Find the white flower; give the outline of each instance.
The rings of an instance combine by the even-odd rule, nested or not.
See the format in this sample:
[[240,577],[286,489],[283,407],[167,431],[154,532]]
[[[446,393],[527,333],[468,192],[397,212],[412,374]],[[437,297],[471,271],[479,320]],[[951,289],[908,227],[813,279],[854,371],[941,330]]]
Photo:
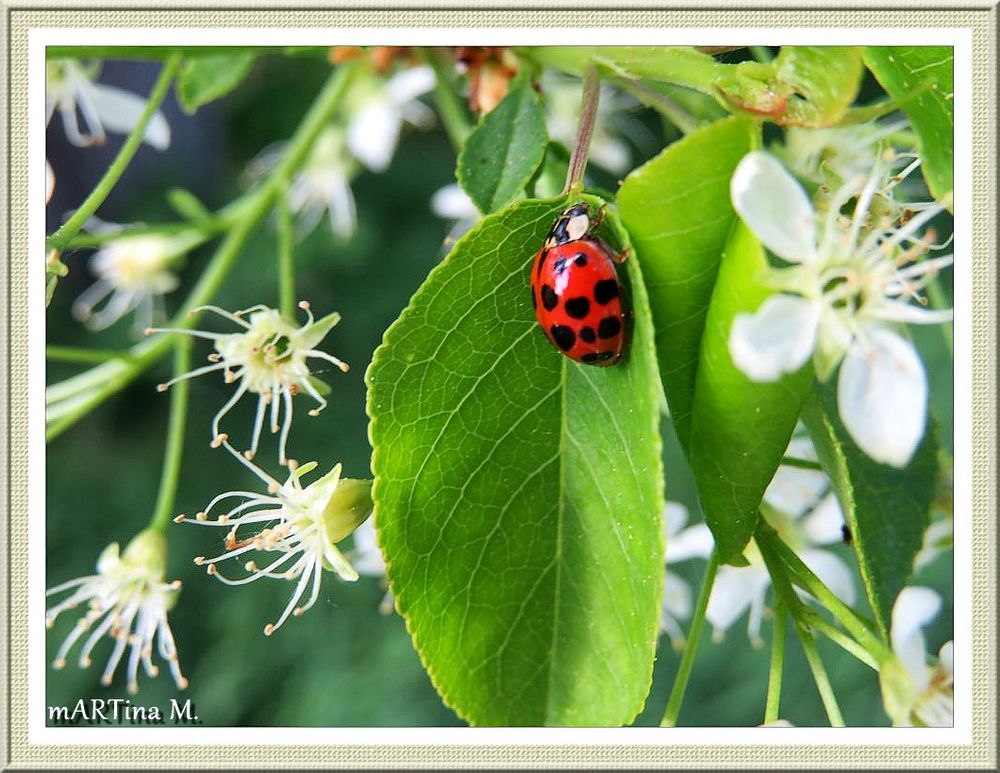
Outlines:
[[[323,130],[317,138],[305,163],[292,180],[288,192],[288,206],[298,217],[297,229],[300,238],[314,230],[326,212],[333,233],[347,240],[355,233],[357,220],[355,203],[350,184],[357,171],[357,164],[348,152],[344,132],[337,127],[331,126]],[[258,180],[275,169],[284,158],[286,143],[278,143],[262,151],[247,167],[246,176],[251,181]]]
[[404,120],[420,129],[434,126],[434,112],[416,98],[434,88],[435,82],[434,70],[429,66],[407,68],[386,80],[374,75],[352,89],[352,119],[348,128],[347,142],[351,152],[371,171],[381,172],[387,169],[396,149]]
[[55,174],[50,164],[46,159],[45,166],[46,200],[46,205],[50,202],[54,194],[56,183]]
[[[147,105],[147,99],[115,87],[95,82],[99,71],[99,64],[85,64],[72,60],[54,60],[46,62],[46,126],[57,109],[61,115],[65,132],[70,142],[80,147],[106,142],[106,131],[127,134],[134,129]],[[160,111],[155,111],[143,135],[143,140],[157,150],[164,150],[170,145],[170,132],[168,123]],[[82,131],[77,115],[78,109],[86,124],[86,130]]]
[[[812,357],[819,379],[827,380],[839,364],[838,403],[842,420],[858,445],[875,461],[905,467],[924,434],[928,386],[923,366],[913,345],[894,329],[900,323],[932,324],[951,320],[951,310],[926,310],[910,303],[941,269],[952,264],[952,255],[918,261],[931,246],[929,239],[917,235],[920,228],[945,208],[939,204],[928,206],[901,225],[889,220],[871,221],[871,203],[885,177],[879,160],[866,181],[850,180],[833,195],[822,223],[804,191],[772,155],[758,150],[744,157],[730,182],[733,204],[742,219],[766,247],[793,266],[769,271],[766,280],[782,292],[769,297],[754,314],[737,314],[730,333],[729,350],[735,364],[754,381],[773,381],[802,367]],[[852,219],[845,218],[840,211],[856,197]]]
[[[823,494],[828,485],[820,472],[785,466],[781,466],[764,495],[762,513],[769,524],[776,529],[780,537],[837,597],[849,605],[854,603],[855,591],[850,570],[838,556],[822,547],[842,541],[843,515],[833,493]],[[760,632],[770,575],[756,546],[752,541],[744,553],[750,564],[745,567],[723,566],[719,568],[706,611],[706,619],[712,624],[714,639],[720,640],[726,630],[749,609],[748,634],[753,647],[763,646]],[[667,562],[693,556],[708,557],[714,544],[708,526],[701,523],[684,530],[668,543]],[[794,438],[787,453],[806,459],[815,458],[815,452],[806,438]],[[817,476],[823,478],[823,487],[818,486]],[[672,559],[671,544],[675,551]]]
[[161,297],[179,287],[179,279],[172,269],[178,259],[200,240],[193,233],[168,236],[154,234],[141,236],[128,236],[106,242],[91,258],[89,265],[98,280],[81,294],[72,307],[73,315],[93,330],[105,329],[132,311],[136,312],[135,325],[141,330],[150,326],[158,312],[162,312]]
[[952,548],[953,544],[953,530],[954,522],[952,517],[945,516],[931,522],[924,534],[922,546],[914,560],[914,571],[918,571],[933,562],[938,556]]
[[481,215],[477,207],[458,184],[449,184],[439,189],[432,195],[430,203],[431,209],[435,215],[442,219],[456,221],[445,241],[446,245],[454,244],[459,238],[481,219]]
[[[820,184],[830,182],[840,184],[853,178],[866,176],[876,162],[880,143],[892,134],[905,131],[909,123],[903,119],[882,124],[866,123],[850,126],[842,126],[812,129],[797,127],[786,127],[783,145],[778,148],[779,155],[797,176]],[[908,164],[908,168],[919,166],[919,160],[914,154],[905,154],[905,158],[915,162]]]
[[[615,123],[622,124],[628,110],[635,108],[638,103],[628,95],[608,85],[602,85],[593,135],[589,150],[589,160],[610,172],[620,174],[628,170],[631,160],[631,152],[628,145],[617,135]],[[546,97],[547,125],[550,138],[570,148],[575,144],[579,120],[582,91],[582,81],[546,71],[542,79],[542,88]]]
[[284,412],[279,445],[279,458],[282,464],[287,463],[286,446],[293,415],[293,397],[303,391],[317,401],[318,407],[308,412],[315,417],[328,403],[321,393],[328,387],[313,375],[307,360],[314,358],[325,360],[346,373],[350,367],[337,358],[316,348],[341,318],[336,311],[318,320],[314,319],[308,303],[302,300],[298,306],[307,313],[307,323],[299,327],[281,315],[278,310],[261,305],[230,313],[213,306],[202,307],[193,311],[212,311],[237,324],[243,330],[235,333],[215,333],[206,331],[169,328],[149,329],[149,333],[159,332],[178,333],[212,340],[216,352],[208,356],[210,364],[180,375],[156,388],[163,392],[179,380],[221,370],[227,383],[239,382],[235,392],[214,417],[212,423],[212,446],[219,447],[229,438],[220,428],[220,421],[246,393],[257,394],[258,401],[251,446],[243,455],[250,460],[256,454],[267,407],[270,406],[271,433],[277,433],[282,403]]
[[46,611],[46,626],[51,628],[62,612],[86,603],[88,611],[78,621],[57,652],[53,665],[56,669],[64,668],[69,651],[84,634],[89,634],[79,654],[80,668],[90,667],[92,651],[105,634],[115,641],[101,680],[102,684],[109,686],[126,650],[129,654],[126,667],[128,692],[135,693],[138,689],[138,671],[140,662],[148,676],[155,677],[159,670],[152,660],[154,642],[160,658],[165,661],[178,688],[183,689],[189,684],[179,668],[176,644],[166,616],[177,600],[181,581],[165,582],[166,544],[163,535],[148,529],[136,536],[120,557],[118,543],[112,543],[101,554],[97,563],[97,574],[78,578],[49,589],[47,596],[74,589],[71,595]]
[[[372,577],[383,578],[383,587],[385,587],[386,563],[377,542],[373,518],[369,518],[357,528],[354,534],[354,548],[349,554],[351,562],[358,574]],[[387,615],[392,613],[394,606],[394,598],[391,591],[387,589],[379,606],[380,613]]]
[[[667,501],[663,512],[666,547],[665,564],[678,563],[694,557],[707,557],[713,546],[711,534],[703,524],[684,530],[688,517],[688,509],[682,503]],[[690,618],[692,610],[691,591],[686,581],[668,568],[664,575],[664,593],[661,608],[660,630],[670,637],[672,646],[679,651],[683,646],[685,637],[678,621]]]
[[[192,520],[181,514],[174,521],[226,528],[225,551],[213,558],[197,557],[194,563],[207,566],[207,572],[228,585],[243,585],[265,578],[293,581],[295,585],[291,598],[276,622],[265,625],[264,633],[269,636],[292,615],[299,616],[313,606],[319,597],[323,570],[330,570],[346,581],[357,581],[358,573],[336,546],[372,514],[371,481],[341,478],[341,465],[337,464],[331,471],[305,488],[299,479],[317,466],[314,462],[298,467],[292,462],[289,476],[283,486],[250,462],[243,462],[269,486],[266,494],[232,490],[216,497]],[[256,558],[244,563],[245,577],[234,579],[221,575],[216,565],[249,554]],[[222,502],[234,499],[243,502],[211,521],[208,514]],[[299,604],[308,590],[308,597],[304,604]]]
[[941,647],[936,663],[929,665],[925,642],[921,629],[937,615],[941,605],[940,596],[930,588],[916,587],[903,588],[893,607],[890,636],[894,657],[884,664],[880,672],[880,679],[886,711],[895,726],[951,727],[954,720],[953,670],[953,642],[949,641]]

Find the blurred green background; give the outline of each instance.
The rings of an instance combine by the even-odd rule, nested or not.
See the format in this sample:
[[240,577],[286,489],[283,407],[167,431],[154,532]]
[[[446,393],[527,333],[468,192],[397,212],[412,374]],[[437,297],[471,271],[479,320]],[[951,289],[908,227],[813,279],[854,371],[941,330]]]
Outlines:
[[[371,577],[348,586],[327,573],[320,603],[267,639],[261,629],[283,609],[292,589],[288,583],[267,580],[236,588],[221,585],[192,563],[193,556],[221,552],[223,532],[171,524],[169,579],[181,578],[185,587],[170,618],[190,688],[186,691],[205,725],[370,726],[446,726],[463,724],[438,698],[414,651],[401,618],[378,614],[383,588]],[[343,318],[323,346],[352,365],[348,375],[332,370],[320,375],[334,387],[329,408],[316,419],[299,412],[289,445],[300,462],[316,458],[323,469],[341,460],[347,477],[370,476],[363,374],[382,335],[444,251],[443,242],[451,226],[432,215],[428,201],[435,190],[453,181],[454,153],[443,131],[406,132],[390,169],[381,175],[362,173],[353,184],[359,222],[357,234],[347,243],[332,236],[326,221],[296,247],[297,288],[318,315],[337,309]],[[166,360],[49,445],[47,460],[47,585],[91,573],[101,548],[115,540],[123,545],[147,523],[156,497],[169,399],[154,387],[169,376]],[[264,57],[238,92],[188,118],[169,97],[164,109],[174,134],[172,147],[162,155],[144,146],[120,186],[97,214],[112,222],[175,221],[162,195],[172,185],[188,187],[215,209],[243,192],[238,181],[246,163],[264,147],[291,134],[329,70],[321,59]],[[743,617],[719,644],[704,638],[680,718],[681,725],[738,726],[762,722],[769,652],[749,648]],[[191,406],[177,512],[197,512],[219,491],[258,486],[256,479],[223,452],[209,448],[211,417],[232,392],[219,378],[203,377],[191,382]],[[68,145],[57,119],[48,133],[48,155],[58,179],[56,200],[49,206],[50,228],[87,193],[121,142],[115,135],[105,148],[79,149]],[[60,283],[48,315],[49,344],[123,349],[135,340],[128,320],[100,334],[89,333],[68,313],[71,302],[92,280],[82,251],[64,257],[72,273]],[[230,309],[277,301],[275,228],[271,219],[249,243],[215,303]],[[819,644],[848,725],[886,725],[875,673],[823,639]],[[98,681],[111,642],[97,647],[92,668],[79,670],[73,652],[64,671],[46,670],[47,705],[72,705],[80,698],[127,697],[120,668],[114,686],[103,689]],[[789,639],[781,716],[798,725],[828,724],[800,648]],[[952,362],[939,329],[914,330],[932,381],[932,408],[941,425],[943,443],[951,449]],[[945,606],[926,636],[932,652],[951,636],[951,558],[940,558],[915,580],[941,590]],[[637,725],[658,725],[680,657],[662,638],[652,690]],[[668,421],[664,421],[667,496],[697,511],[694,487]],[[157,72],[155,64],[107,63],[101,80],[146,94]],[[155,679],[141,678],[136,704],[165,708],[177,691],[164,671]],[[225,422],[237,446],[249,438],[254,400],[243,400]],[[211,243],[188,257],[182,289],[166,299],[171,312],[211,255]],[[47,635],[48,660],[71,628],[75,617],[67,612]],[[704,562],[691,561],[671,567],[698,589]],[[49,364],[49,383],[79,371],[79,366]],[[257,461],[274,467],[275,441],[267,436]],[[634,149],[636,164],[660,149],[648,142]],[[638,116],[655,136],[663,137],[660,121],[646,114]],[[199,326],[228,331],[224,322],[205,317]],[[206,342],[195,342],[196,363],[209,352]],[[615,178],[597,176],[597,183],[614,190]],[[853,566],[850,550],[837,548]]]

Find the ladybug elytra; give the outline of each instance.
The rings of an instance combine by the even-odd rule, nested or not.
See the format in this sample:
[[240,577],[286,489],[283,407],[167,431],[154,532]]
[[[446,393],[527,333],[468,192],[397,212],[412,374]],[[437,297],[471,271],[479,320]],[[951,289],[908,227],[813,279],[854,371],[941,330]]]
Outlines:
[[621,287],[615,264],[625,259],[592,233],[600,223],[591,221],[589,205],[578,203],[564,210],[551,229],[542,248],[536,255],[531,276],[532,300],[537,320],[548,338],[557,349],[575,361],[596,366],[610,366],[620,361],[624,346],[626,329]]

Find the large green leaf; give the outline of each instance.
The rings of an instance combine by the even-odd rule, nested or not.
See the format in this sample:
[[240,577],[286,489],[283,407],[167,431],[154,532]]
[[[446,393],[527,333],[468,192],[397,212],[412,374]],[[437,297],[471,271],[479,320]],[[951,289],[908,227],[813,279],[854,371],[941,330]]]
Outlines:
[[458,182],[483,214],[496,211],[508,203],[523,190],[544,158],[547,144],[544,106],[528,77],[522,76],[513,83],[509,92],[469,135],[459,155],[457,174]]
[[222,97],[234,90],[244,80],[251,68],[256,55],[252,52],[243,52],[216,54],[186,58],[178,77],[177,86],[178,101],[185,112],[192,114],[201,106]]
[[852,533],[852,542],[858,561],[863,584],[881,634],[888,640],[892,605],[913,572],[914,559],[922,544],[924,534],[929,524],[931,505],[935,495],[937,479],[937,442],[932,420],[928,417],[927,431],[908,465],[901,469],[875,462],[859,449],[840,420],[837,407],[836,379],[830,379],[808,403],[803,416],[825,471],[829,475]]
[[722,253],[736,216],[730,200],[729,180],[740,159],[755,146],[758,129],[747,119],[732,118],[703,127],[671,145],[658,156],[630,174],[620,188],[617,199],[622,218],[633,244],[642,256],[644,277],[654,323],[660,372],[675,428],[682,445],[687,448],[702,332]]
[[762,245],[738,219],[727,244],[712,296],[702,341],[692,413],[689,456],[706,520],[712,530],[722,562],[745,566],[742,552],[754,532],[759,504],[782,458],[813,382],[811,365],[771,383],[754,382],[733,364],[729,350],[729,335],[735,316],[755,311],[774,291],[759,281],[768,264]]
[[626,358],[609,368],[578,365],[556,352],[536,325],[529,294],[530,265],[564,202],[528,200],[486,218],[457,243],[444,262],[434,270],[386,334],[368,372],[376,524],[392,590],[424,664],[447,705],[476,725],[621,725],[631,721],[642,707],[650,685],[656,641],[662,580],[662,493],[656,364],[647,302],[637,261],[632,257],[623,269],[631,283],[635,324]]
[[907,115],[918,137],[923,172],[931,192],[936,199],[941,199],[953,191],[954,123],[954,48],[942,46],[917,46],[913,47],[867,47],[864,52],[864,61],[886,91]]

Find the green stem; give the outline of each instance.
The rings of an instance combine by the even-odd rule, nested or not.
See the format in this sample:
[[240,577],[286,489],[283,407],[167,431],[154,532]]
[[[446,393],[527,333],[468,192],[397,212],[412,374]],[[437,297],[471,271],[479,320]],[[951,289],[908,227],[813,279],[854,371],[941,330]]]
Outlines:
[[792,457],[784,456],[781,461],[781,465],[803,469],[819,471],[822,471],[823,469],[820,463],[816,461],[808,460]]
[[150,95],[147,104],[135,126],[106,172],[95,188],[65,224],[46,240],[47,247],[62,252],[87,221],[106,199],[126,169],[142,142],[146,128],[165,97],[181,63],[180,54],[174,54],[165,63]]
[[46,360],[55,362],[76,363],[102,363],[114,359],[129,358],[128,353],[119,350],[93,349],[63,346],[51,346],[46,346]]
[[[150,523],[150,528],[163,532],[172,519],[182,461],[190,381],[185,379],[174,385],[171,392],[169,420],[160,484],[155,507]],[[191,360],[191,339],[182,337],[177,340],[174,346],[174,363],[173,372],[176,377],[190,370]]]
[[866,650],[880,663],[893,654],[881,640],[854,612],[851,608],[835,596],[826,586],[779,537],[772,527],[771,528],[762,518],[755,534],[759,545],[769,547],[784,565],[788,567],[793,582],[801,587],[817,599],[859,643]]
[[615,84],[633,95],[643,104],[659,112],[683,134],[687,134],[697,129],[700,123],[677,103],[666,95],[656,89],[639,82],[625,79],[615,79]]
[[579,125],[567,172],[563,195],[577,193],[583,190],[583,179],[591,141],[595,127],[600,95],[600,83],[596,68],[593,64],[588,64],[583,71],[583,86]]
[[773,723],[779,719],[780,701],[783,673],[783,665],[785,649],[787,614],[784,603],[779,599],[775,606],[769,676],[764,719],[764,724]]
[[705,614],[718,567],[718,558],[717,551],[713,550],[706,567],[682,656],[663,717],[660,723],[660,727],[675,727],[692,670],[705,620]]
[[[209,303],[231,269],[250,235],[270,209],[282,181],[290,179],[305,161],[314,142],[336,110],[354,72],[352,64],[337,69],[329,78],[291,140],[285,158],[264,186],[247,195],[246,209],[220,244],[206,269],[169,326],[182,329],[191,328],[197,317],[190,313],[193,309]],[[71,426],[94,407],[122,389],[169,351],[177,334],[162,334],[138,343],[128,351],[129,360],[117,359],[98,366],[46,389],[46,440],[50,441]]]
[[278,224],[279,311],[287,318],[294,319],[296,305],[295,290],[294,241],[294,225],[290,205],[289,207],[287,185],[283,185],[277,198]]
[[845,727],[844,722],[834,693],[814,639],[811,633],[807,628],[796,625],[795,629],[803,648],[831,726],[836,727]]
[[803,648],[819,693],[831,725],[835,727],[843,727],[843,720],[809,625],[810,614],[796,594],[785,570],[772,545],[761,539],[756,539],[757,545],[770,575],[777,598],[787,607],[792,618],[795,632]]
[[810,618],[810,623],[814,628],[861,662],[876,671],[881,670],[878,662],[868,651],[840,629],[817,614],[813,614]]
[[434,99],[445,130],[456,152],[460,151],[472,128],[467,111],[452,86],[453,79],[446,64],[448,55],[442,50],[428,51],[421,50],[423,59],[433,67],[435,75]]

